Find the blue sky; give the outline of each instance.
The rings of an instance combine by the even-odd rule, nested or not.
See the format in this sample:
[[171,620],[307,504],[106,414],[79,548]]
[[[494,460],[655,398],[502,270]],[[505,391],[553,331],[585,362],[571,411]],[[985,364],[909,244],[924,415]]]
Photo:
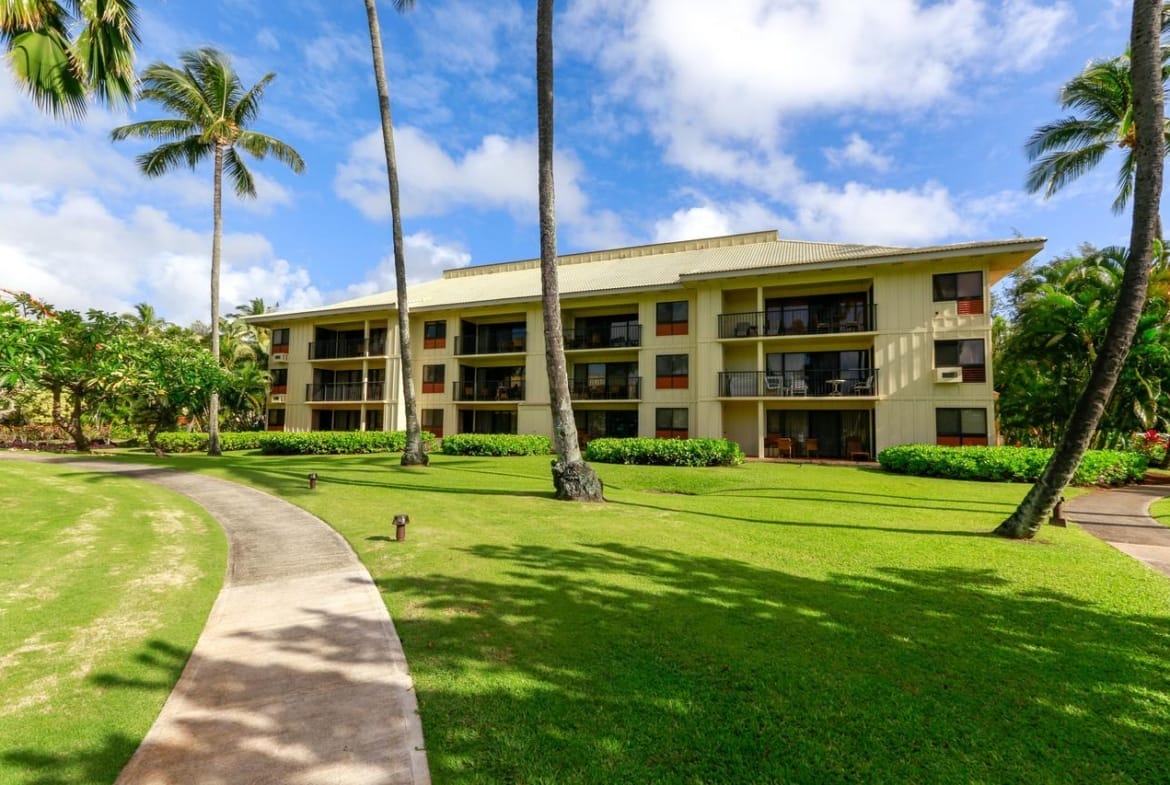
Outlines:
[[[1024,194],[1024,141],[1036,126],[1060,117],[1057,89],[1091,60],[1115,56],[1128,44],[1129,4],[1122,0],[568,0],[557,4],[557,178],[560,251],[569,252],[773,228],[789,239],[912,245],[1030,236],[1050,238],[1042,259],[1074,250],[1081,243],[1126,244],[1129,217],[1111,215],[1116,158],[1050,201]],[[228,51],[247,84],[275,71],[255,128],[294,145],[308,165],[299,177],[272,161],[254,164],[261,195],[253,202],[226,199],[223,304],[228,311],[256,296],[288,308],[320,305],[393,287],[388,203],[363,3],[289,0],[278,7],[256,0],[140,0],[144,30],[139,67],[206,44]],[[537,256],[533,3],[508,0],[421,0],[408,15],[380,3],[398,151],[410,280],[430,280],[446,268]],[[38,114],[5,72],[0,78],[0,287],[25,290],[61,307],[126,311],[143,300],[179,324],[206,318],[211,224],[209,167],[148,181],[137,173],[132,159],[142,147],[107,141],[112,126],[161,115],[154,104],[115,114],[94,108],[82,123],[60,123]]]

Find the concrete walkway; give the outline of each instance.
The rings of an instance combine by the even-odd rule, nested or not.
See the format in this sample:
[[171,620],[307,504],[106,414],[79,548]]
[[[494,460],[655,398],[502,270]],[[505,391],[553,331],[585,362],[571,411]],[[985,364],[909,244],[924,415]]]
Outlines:
[[1064,505],[1065,517],[1081,526],[1086,531],[1163,574],[1170,576],[1170,527],[1163,526],[1149,516],[1149,507],[1153,502],[1170,495],[1170,485],[1139,485],[1115,489],[1096,490],[1073,499]]
[[237,484],[195,474],[95,460],[67,460],[69,465],[85,471],[115,472],[151,482],[192,498],[223,526],[230,543],[228,574],[191,658],[152,728],[115,785],[428,785],[429,776],[414,691],[399,640],[372,578],[343,538],[324,522],[283,500]]

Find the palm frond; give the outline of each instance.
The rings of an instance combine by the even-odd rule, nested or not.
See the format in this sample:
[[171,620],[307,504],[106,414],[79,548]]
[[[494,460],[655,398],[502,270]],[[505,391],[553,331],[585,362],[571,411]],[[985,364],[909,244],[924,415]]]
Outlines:
[[134,70],[134,58],[135,46],[140,40],[137,30],[137,10],[133,0],[104,0],[100,3],[79,3],[85,25],[75,40],[75,51],[86,81],[98,99],[109,106],[114,106],[132,103],[137,85]]
[[246,127],[258,116],[260,100],[266,88],[275,78],[275,73],[268,73],[243,95],[236,104],[232,114],[235,121],[240,127]]
[[256,194],[255,184],[252,175],[242,160],[236,153],[233,148],[229,148],[224,155],[224,171],[232,182],[235,193],[240,197],[255,198]]
[[120,141],[130,138],[154,140],[179,140],[192,135],[197,135],[199,129],[188,120],[181,118],[165,118],[167,119],[148,120],[117,127],[113,129],[110,134],[112,141]]
[[1069,182],[1078,178],[1098,164],[1109,148],[1107,144],[1102,143],[1067,151],[1056,152],[1039,158],[1029,170],[1025,182],[1025,189],[1030,193],[1044,192],[1046,198],[1050,198]]
[[250,131],[246,131],[241,133],[237,142],[240,147],[251,155],[262,160],[270,154],[278,160],[287,165],[296,173],[301,173],[305,167],[304,161],[296,150],[284,142],[264,134]]
[[65,33],[48,27],[40,30],[24,32],[13,37],[10,45],[9,58],[21,89],[29,95],[40,109],[56,116],[78,118],[84,115],[86,106],[86,86]]
[[184,164],[193,170],[201,160],[213,153],[214,148],[194,138],[189,138],[161,145],[152,150],[137,156],[135,160],[142,172],[149,177],[158,177]]

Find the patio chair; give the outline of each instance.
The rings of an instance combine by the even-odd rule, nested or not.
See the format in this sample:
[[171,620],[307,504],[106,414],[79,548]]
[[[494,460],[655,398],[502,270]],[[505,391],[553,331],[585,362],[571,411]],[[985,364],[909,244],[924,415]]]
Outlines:
[[804,452],[806,457],[819,457],[818,438],[807,438],[804,443]]
[[773,446],[777,457],[785,457],[792,458],[794,454],[793,449],[793,440],[789,437],[774,437]]
[[855,461],[868,460],[870,455],[864,448],[861,440],[856,438],[849,438],[847,441],[847,447],[846,451],[850,459]]
[[855,395],[874,395],[874,383],[875,379],[873,374],[870,374],[865,381],[857,384],[852,388],[852,393]]
[[796,377],[792,379],[790,384],[785,391],[785,394],[791,396],[799,395],[803,396],[807,396],[808,390],[807,383],[804,377]]
[[783,394],[783,377],[779,375],[765,375],[765,388],[767,393],[777,395]]

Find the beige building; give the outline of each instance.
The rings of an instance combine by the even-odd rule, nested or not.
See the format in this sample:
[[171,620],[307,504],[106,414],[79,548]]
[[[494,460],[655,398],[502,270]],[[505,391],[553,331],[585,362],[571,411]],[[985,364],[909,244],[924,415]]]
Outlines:
[[[860,458],[901,443],[984,444],[995,442],[989,287],[1043,249],[1043,238],[1030,238],[918,248],[786,241],[771,231],[562,256],[559,271],[565,351],[575,412],[582,441],[601,436],[724,437],[738,441],[749,456],[811,455]],[[538,260],[447,270],[441,279],[410,287],[410,313],[414,381],[422,426],[438,435],[471,432],[551,433]],[[404,424],[394,291],[314,309],[271,313],[250,320],[272,329],[270,430],[402,430]]]

